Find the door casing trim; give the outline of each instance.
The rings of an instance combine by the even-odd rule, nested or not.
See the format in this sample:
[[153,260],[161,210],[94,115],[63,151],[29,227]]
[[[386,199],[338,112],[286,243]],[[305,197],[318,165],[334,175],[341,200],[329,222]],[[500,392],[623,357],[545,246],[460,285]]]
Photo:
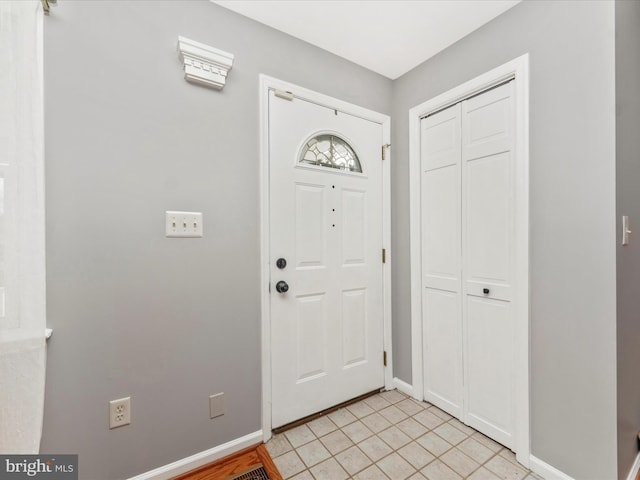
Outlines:
[[[259,74],[260,126],[260,193],[260,281],[261,303],[261,362],[262,384],[262,429],[265,443],[271,436],[272,425],[271,416],[272,394],[271,361],[271,339],[270,294],[269,290],[270,276],[270,239],[269,164],[269,90],[293,92],[295,97],[344,112],[382,125],[383,139],[381,146],[390,143],[390,117],[386,115],[265,75]],[[382,200],[383,206],[382,217],[383,235],[381,248],[385,248],[387,252],[386,261],[383,265],[383,337],[384,349],[387,353],[387,365],[384,369],[385,388],[393,388],[391,297],[391,269],[390,172],[391,152],[387,149],[385,160],[381,159],[382,165]]]
[[515,417],[514,447],[518,461],[528,468],[530,456],[530,408],[529,281],[529,54],[527,53],[410,109],[409,116],[410,151],[409,156],[410,186],[410,262],[415,268],[411,268],[411,316],[412,382],[414,398],[424,400],[422,326],[421,249],[421,183],[420,160],[420,122],[422,118],[513,78],[515,82],[515,182],[515,237],[516,241],[515,264],[516,289],[514,296],[514,309],[516,322],[515,363],[516,374],[514,383]]

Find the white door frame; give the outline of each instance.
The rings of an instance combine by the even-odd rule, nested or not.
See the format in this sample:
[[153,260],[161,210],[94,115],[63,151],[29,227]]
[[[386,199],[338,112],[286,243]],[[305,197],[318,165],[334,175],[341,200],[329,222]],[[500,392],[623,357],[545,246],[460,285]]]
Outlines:
[[[269,146],[269,90],[279,90],[285,92],[292,92],[295,98],[299,98],[377,123],[382,124],[383,136],[381,146],[390,143],[390,117],[307,89],[302,87],[261,74],[259,78],[260,104],[260,252],[261,269],[260,286],[261,291],[262,405],[262,427],[265,443],[271,436],[272,425],[271,416],[272,394],[271,361],[271,339],[270,294],[269,290],[270,276],[270,255]],[[390,202],[390,153],[387,148],[385,159],[382,163],[382,198],[383,208],[382,215],[383,235],[381,247],[387,249],[386,261],[383,266],[383,347],[387,354],[387,365],[384,370],[385,388],[391,388],[392,384],[391,297],[391,263],[390,259],[391,243]]]
[[420,120],[425,116],[440,110],[513,78],[515,82],[515,188],[515,256],[516,288],[513,301],[516,325],[515,364],[516,375],[514,389],[515,417],[514,447],[518,462],[528,467],[530,454],[530,418],[529,299],[529,55],[525,54],[513,60],[429,100],[409,110],[410,138],[410,242],[411,286],[412,381],[414,397],[420,400],[424,399],[422,329],[421,248],[421,193],[420,144]]

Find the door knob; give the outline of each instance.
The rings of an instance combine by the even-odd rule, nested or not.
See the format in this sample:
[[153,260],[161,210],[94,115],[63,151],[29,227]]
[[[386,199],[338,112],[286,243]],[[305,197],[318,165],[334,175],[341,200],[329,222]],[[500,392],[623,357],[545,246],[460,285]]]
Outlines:
[[490,292],[489,288],[483,288],[483,294],[488,295]]
[[276,288],[277,292],[281,293],[285,293],[287,292],[289,288],[288,284],[284,281],[279,281],[278,283],[277,281]]
[[286,259],[282,258],[278,258],[276,262],[276,265],[278,269],[283,269],[285,268],[287,264]]

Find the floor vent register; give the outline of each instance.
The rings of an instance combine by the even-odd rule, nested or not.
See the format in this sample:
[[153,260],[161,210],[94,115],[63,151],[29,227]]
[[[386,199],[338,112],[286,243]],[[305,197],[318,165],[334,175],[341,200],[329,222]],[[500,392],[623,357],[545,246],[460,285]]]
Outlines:
[[270,480],[263,466],[259,465],[251,468],[250,470],[244,472],[231,477],[228,477],[227,480]]

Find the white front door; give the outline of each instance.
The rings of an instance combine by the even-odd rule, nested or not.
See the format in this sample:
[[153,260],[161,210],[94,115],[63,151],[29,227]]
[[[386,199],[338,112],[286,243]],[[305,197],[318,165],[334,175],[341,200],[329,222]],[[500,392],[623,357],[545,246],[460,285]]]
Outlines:
[[272,427],[278,427],[384,386],[383,353],[382,186],[381,148],[383,137],[382,125],[298,98],[289,100],[278,97],[269,91],[270,276],[272,391]]
[[425,398],[506,446],[513,446],[514,421],[515,323],[512,305],[514,282],[514,201],[515,191],[514,156],[513,81],[464,101],[426,118],[421,122],[423,303],[423,349]]

